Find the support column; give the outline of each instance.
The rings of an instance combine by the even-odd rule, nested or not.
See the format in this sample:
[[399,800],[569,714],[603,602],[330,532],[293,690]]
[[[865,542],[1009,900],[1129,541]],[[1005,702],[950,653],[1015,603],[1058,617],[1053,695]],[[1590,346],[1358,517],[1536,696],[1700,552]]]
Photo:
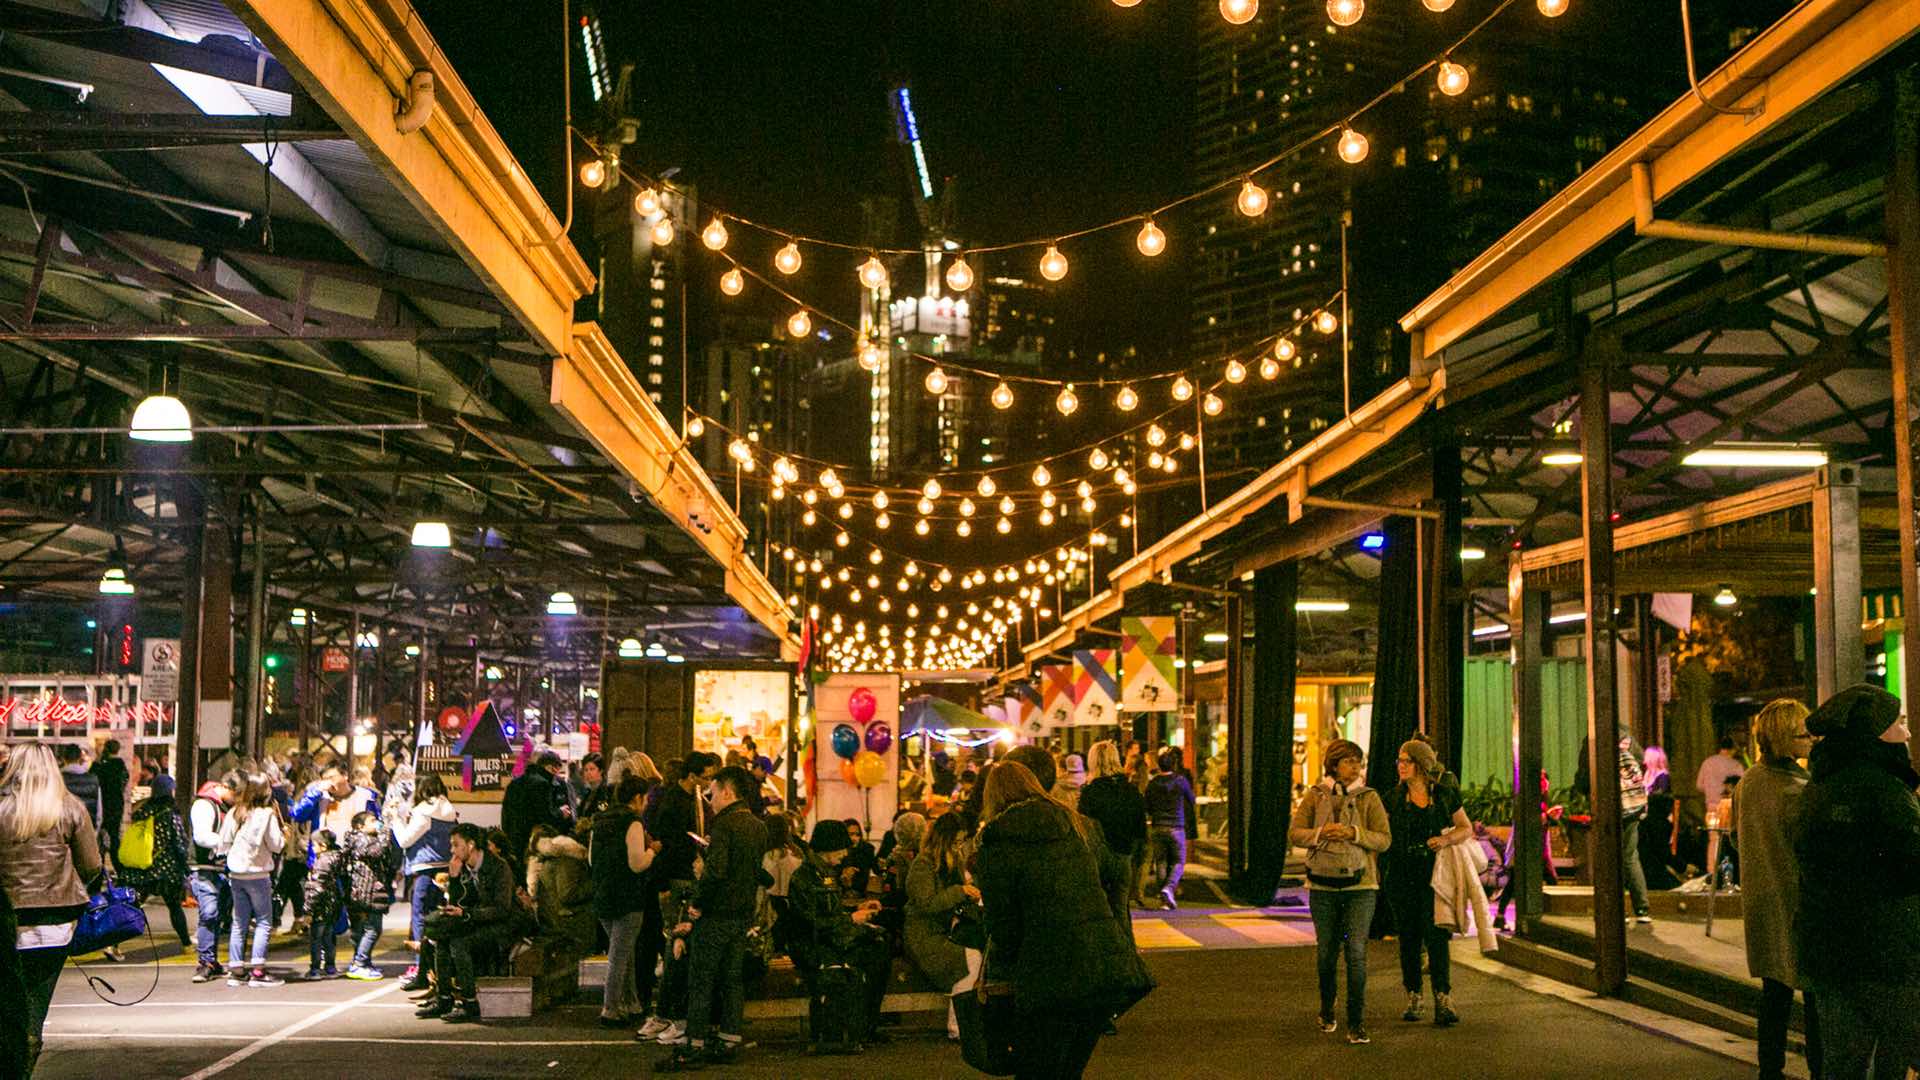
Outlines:
[[180,523],[178,533],[183,551],[182,568],[179,690],[176,711],[175,775],[178,791],[196,792],[203,778],[199,750],[199,696],[200,647],[203,601],[203,552],[205,540],[205,507],[191,477],[176,479],[175,508]]
[[346,700],[344,721],[345,737],[344,757],[346,770],[351,776],[354,765],[354,740],[359,707],[360,669],[361,665],[360,646],[363,624],[361,613],[357,609],[351,612],[348,651],[349,662],[346,679]]
[[429,721],[428,706],[430,677],[437,664],[435,643],[429,634],[423,631],[420,637],[414,689],[413,729],[407,734],[407,746],[416,748],[419,730]]
[[1252,708],[1242,753],[1250,775],[1235,778],[1235,794],[1244,788],[1247,793],[1247,866],[1243,892],[1248,900],[1261,905],[1272,901],[1284,871],[1288,850],[1287,832],[1292,810],[1294,728],[1293,724],[1297,641],[1295,604],[1298,592],[1298,566],[1289,560],[1257,572],[1253,595],[1255,638]]
[[1544,765],[1542,691],[1542,674],[1549,596],[1544,591],[1527,589],[1517,554],[1509,563],[1508,600],[1513,688],[1512,735],[1514,754],[1512,835],[1516,930],[1526,931],[1544,912],[1542,856],[1546,849],[1539,780]]
[[1229,878],[1236,883],[1245,879],[1248,862],[1248,838],[1247,819],[1250,797],[1245,784],[1248,763],[1243,745],[1247,730],[1245,680],[1247,675],[1242,596],[1237,588],[1224,601],[1224,632],[1227,637],[1225,660],[1225,716],[1228,778],[1227,783],[1228,815],[1227,831]]
[[1823,702],[1842,688],[1864,681],[1864,651],[1861,622],[1862,608],[1858,468],[1851,464],[1830,464],[1819,471],[1812,507],[1815,584],[1816,697]]
[[266,627],[265,548],[261,516],[257,500],[254,506],[252,527],[251,572],[249,588],[247,638],[247,665],[245,681],[247,697],[241,735],[242,753],[256,757],[264,756],[264,723],[265,691],[264,660]]
[[1421,541],[1421,728],[1431,740],[1442,763],[1458,777],[1461,771],[1464,736],[1463,682],[1466,645],[1466,612],[1459,552],[1461,545],[1461,474],[1458,447],[1442,441],[1432,448],[1433,506],[1442,514],[1438,520],[1423,520],[1418,524]]
[[1896,74],[1892,168],[1887,187],[1885,218],[1889,244],[1888,269],[1894,451],[1899,518],[1900,584],[1907,631],[1903,636],[1903,669],[1910,687],[1920,685],[1920,571],[1916,564],[1916,550],[1920,545],[1920,450],[1915,441],[1915,425],[1920,422],[1920,69],[1910,66]]
[[1617,758],[1619,738],[1612,509],[1610,378],[1611,348],[1598,342],[1583,351],[1580,394],[1585,625],[1587,652],[1588,737],[1592,816],[1590,864],[1592,868],[1596,990],[1603,996],[1619,996],[1626,984],[1626,957],[1621,808]]
[[199,568],[202,592],[197,675],[197,708],[198,740],[200,748],[222,752],[234,747],[233,612],[233,579],[239,538],[230,523],[237,519],[237,501],[226,501],[221,512],[206,520]]
[[[1190,601],[1183,604],[1177,625],[1181,664],[1179,668],[1181,695],[1177,722],[1182,736],[1184,766],[1197,777],[1203,761],[1197,757],[1197,680],[1195,676],[1196,659],[1194,655],[1196,642],[1195,613],[1194,605]],[[1162,733],[1161,741],[1170,741],[1171,731]]]

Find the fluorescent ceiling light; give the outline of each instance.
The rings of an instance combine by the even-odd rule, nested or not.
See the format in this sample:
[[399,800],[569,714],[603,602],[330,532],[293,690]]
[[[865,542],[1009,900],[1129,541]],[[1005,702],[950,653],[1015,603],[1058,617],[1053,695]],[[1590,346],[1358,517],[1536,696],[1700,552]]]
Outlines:
[[192,440],[191,419],[185,405],[178,398],[163,394],[149,396],[141,402],[134,412],[130,425],[130,439],[150,442],[187,442]]
[[290,625],[297,627],[303,627],[308,625],[309,614],[306,608],[293,608],[290,617]]
[[1359,546],[1363,551],[1376,552],[1382,550],[1386,545],[1386,538],[1383,533],[1371,532],[1359,537]]
[[405,655],[411,658],[417,658],[421,652],[420,646],[416,644],[409,644],[404,649]]
[[1548,620],[1549,624],[1558,625],[1584,621],[1587,617],[1585,611],[1575,611],[1551,616]]
[[1477,546],[1463,546],[1460,551],[1460,557],[1462,561],[1476,561],[1485,559],[1486,555],[1485,549]]
[[638,658],[643,656],[643,648],[637,638],[629,637],[622,640],[618,647],[618,655],[623,658]]
[[1350,607],[1349,602],[1342,600],[1314,599],[1296,600],[1295,608],[1296,612],[1330,612],[1335,613],[1348,611]]
[[378,633],[374,631],[363,631],[359,636],[356,643],[360,648],[377,649],[380,644]]
[[1203,642],[1210,644],[1221,644],[1226,643],[1229,639],[1228,635],[1222,631],[1207,632],[1203,636]]
[[562,591],[552,593],[547,606],[548,615],[565,616],[577,615],[578,611],[577,603],[570,593]]
[[669,663],[674,663],[676,664],[685,662],[685,658],[682,654],[673,653],[667,655],[665,659]]
[[1695,451],[1683,458],[1683,465],[1698,467],[1786,468],[1805,469],[1822,467],[1828,463],[1828,456],[1825,451],[1815,448],[1787,446],[1745,446],[1732,444],[1711,447]]
[[1496,636],[1509,633],[1510,629],[1509,625],[1504,623],[1499,623],[1477,627],[1472,630],[1472,636],[1478,638]]
[[420,521],[412,527],[411,540],[412,546],[422,548],[449,548],[451,544],[450,526],[446,523],[438,521]]
[[1554,451],[1543,455],[1540,460],[1543,464],[1551,466],[1571,466],[1580,464],[1583,459],[1582,454],[1576,451]]

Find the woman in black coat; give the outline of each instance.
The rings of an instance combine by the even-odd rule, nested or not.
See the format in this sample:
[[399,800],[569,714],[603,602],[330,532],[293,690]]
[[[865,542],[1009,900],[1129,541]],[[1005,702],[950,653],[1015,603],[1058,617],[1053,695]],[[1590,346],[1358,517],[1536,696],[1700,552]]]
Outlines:
[[1026,766],[1008,760],[994,767],[987,782],[976,875],[984,906],[988,942],[986,972],[988,982],[1012,983],[1017,1021],[1014,1043],[1017,1078],[1070,1080],[1081,1075],[1107,1023],[1152,988],[1152,981],[1137,951],[1125,939],[1110,912],[1094,847],[1081,831],[1087,821],[1050,797]]

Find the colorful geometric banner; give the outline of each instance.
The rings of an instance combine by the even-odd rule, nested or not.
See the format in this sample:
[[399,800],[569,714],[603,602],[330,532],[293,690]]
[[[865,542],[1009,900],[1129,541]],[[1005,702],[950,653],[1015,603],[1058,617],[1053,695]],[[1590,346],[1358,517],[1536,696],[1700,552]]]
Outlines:
[[1118,694],[1118,649],[1094,649],[1073,651],[1075,700],[1072,724],[1076,726],[1110,726],[1120,722],[1116,705]]
[[1036,677],[1039,681],[1041,698],[1041,722],[1046,728],[1072,725],[1076,698],[1073,665],[1062,664],[1044,664],[1036,666]]
[[1175,711],[1179,706],[1176,669],[1174,662],[1177,649],[1177,624],[1175,616],[1123,616],[1121,620],[1123,689],[1121,698],[1128,711]]

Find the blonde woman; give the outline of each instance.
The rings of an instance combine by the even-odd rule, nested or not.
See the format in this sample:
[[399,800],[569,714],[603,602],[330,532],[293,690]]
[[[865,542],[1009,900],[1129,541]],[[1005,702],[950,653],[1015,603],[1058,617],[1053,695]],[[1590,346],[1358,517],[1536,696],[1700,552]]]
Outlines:
[[1805,724],[1810,711],[1798,701],[1782,698],[1766,705],[1752,723],[1758,760],[1734,789],[1732,821],[1740,862],[1747,957],[1750,974],[1762,981],[1762,997],[1758,1032],[1760,1076],[1767,1079],[1783,1076],[1788,1027],[1795,988],[1802,988],[1806,1018],[1806,1058],[1810,1074],[1821,1075],[1821,1044],[1814,996],[1805,993],[1796,969],[1792,929],[1799,898],[1799,874],[1791,833],[1810,774],[1799,761],[1811,751],[1812,739]]
[[95,827],[82,803],[67,792],[52,752],[42,744],[16,745],[0,778],[0,885],[17,926],[12,955],[26,991],[26,1046],[0,1044],[0,1057],[24,1061],[29,1076],[39,1053],[47,1010],[69,950],[78,917],[85,908],[91,884],[99,877],[102,865]]
[[[265,971],[265,963],[273,922],[271,911],[271,880],[276,856],[286,849],[288,826],[280,817],[267,776],[254,773],[245,775],[234,808],[221,827],[221,839],[226,850],[226,864],[233,900],[232,921],[229,941],[228,986],[262,988],[282,986],[285,981]],[[242,958],[246,953],[249,924],[252,928],[250,971],[242,968]]]

